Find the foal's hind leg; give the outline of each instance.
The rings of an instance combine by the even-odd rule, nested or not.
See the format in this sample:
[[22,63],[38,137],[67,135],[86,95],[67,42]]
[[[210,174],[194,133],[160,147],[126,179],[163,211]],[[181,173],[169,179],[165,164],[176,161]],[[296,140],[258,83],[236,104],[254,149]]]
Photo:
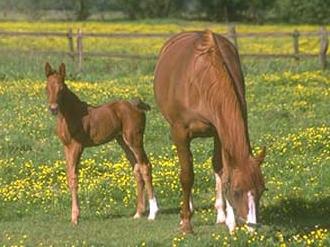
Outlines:
[[223,165],[222,166],[221,149],[221,145],[219,140],[217,136],[215,136],[214,139],[214,150],[212,160],[213,167],[215,175],[215,181],[216,183],[215,188],[216,196],[215,207],[217,211],[217,216],[216,223],[225,223],[226,217],[224,209],[224,202],[222,192],[222,184],[221,177]]
[[69,188],[71,193],[72,201],[72,205],[71,220],[72,224],[77,225],[78,223],[80,212],[78,196],[78,165],[83,149],[81,145],[77,143],[72,143],[69,145],[64,146],[64,151],[66,159],[67,165],[67,179]]
[[127,145],[132,151],[136,160],[136,163],[134,167],[134,173],[138,183],[140,183],[141,177],[144,182],[149,201],[149,213],[148,220],[154,220],[158,211],[158,207],[156,199],[154,195],[154,191],[152,183],[152,168],[147,156],[143,147],[143,130],[136,128],[132,131],[128,131],[124,133],[124,140]]
[[134,175],[137,183],[137,192],[136,190],[137,197],[137,201],[136,212],[134,216],[134,218],[140,218],[144,212],[145,210],[144,190],[145,183],[140,173],[135,171],[135,167],[137,163],[137,162],[134,155],[132,151],[124,141],[122,137],[118,136],[116,139],[118,143],[123,149],[125,153],[127,158],[132,166]]

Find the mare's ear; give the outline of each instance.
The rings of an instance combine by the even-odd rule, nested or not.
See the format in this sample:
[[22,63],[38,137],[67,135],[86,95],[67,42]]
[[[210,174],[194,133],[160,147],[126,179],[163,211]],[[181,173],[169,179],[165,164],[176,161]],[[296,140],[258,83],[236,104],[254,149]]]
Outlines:
[[51,65],[47,62],[46,61],[45,68],[45,73],[47,78],[49,75],[51,75],[52,71]]
[[256,163],[260,166],[261,164],[264,160],[266,153],[266,147],[264,146],[259,154],[254,158]]
[[65,78],[66,74],[66,70],[64,62],[63,64],[62,62],[59,68],[59,72],[62,77]]

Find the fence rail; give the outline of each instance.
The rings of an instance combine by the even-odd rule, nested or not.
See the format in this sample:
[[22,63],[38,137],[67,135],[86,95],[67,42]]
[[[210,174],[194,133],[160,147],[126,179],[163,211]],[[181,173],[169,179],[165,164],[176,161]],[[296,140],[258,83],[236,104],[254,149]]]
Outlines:
[[[82,71],[84,58],[91,56],[98,57],[129,58],[132,59],[155,59],[158,57],[154,54],[144,55],[119,53],[115,52],[84,52],[83,39],[91,37],[98,38],[167,38],[174,34],[172,33],[84,33],[80,28],[75,34],[70,28],[67,32],[36,32],[0,31],[0,36],[19,37],[17,36],[39,37],[37,38],[46,37],[58,37],[67,38],[68,42],[68,52],[46,51],[31,51],[31,53],[65,54],[70,56],[76,65],[78,71]],[[229,25],[227,33],[222,34],[230,39],[233,44],[239,49],[238,42],[238,38],[255,38],[259,37],[263,38],[268,37],[291,37],[293,41],[292,53],[284,54],[249,53],[240,53],[240,56],[244,57],[265,58],[275,57],[276,58],[293,58],[297,60],[302,58],[319,57],[320,65],[322,69],[325,69],[327,65],[328,33],[325,27],[320,27],[320,31],[310,32],[299,32],[297,29],[292,32],[264,32],[260,33],[256,32],[244,33],[237,33],[235,25]],[[318,54],[301,53],[299,49],[299,38],[303,36],[312,37],[319,37],[320,49]]]

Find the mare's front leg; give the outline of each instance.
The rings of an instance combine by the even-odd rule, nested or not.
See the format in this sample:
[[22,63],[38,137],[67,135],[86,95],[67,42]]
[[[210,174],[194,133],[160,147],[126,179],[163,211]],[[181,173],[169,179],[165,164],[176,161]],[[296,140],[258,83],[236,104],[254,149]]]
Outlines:
[[65,145],[64,149],[67,165],[67,179],[72,199],[72,200],[71,223],[75,225],[79,224],[78,223],[80,212],[78,196],[78,165],[83,149],[81,144],[77,143],[70,143],[69,145]]
[[212,160],[213,168],[215,176],[215,183],[216,181],[215,190],[216,196],[215,207],[217,211],[217,216],[216,223],[221,224],[225,223],[226,217],[224,209],[224,204],[222,188],[222,183],[221,178],[223,166],[222,161],[221,149],[221,145],[218,137],[216,135],[214,138],[214,150]]
[[190,149],[190,143],[191,139],[189,137],[189,130],[179,125],[174,125],[171,129],[171,133],[172,139],[176,147],[181,169],[180,172],[180,180],[182,188],[183,196],[183,201],[181,211],[181,231],[185,233],[191,233],[192,229],[191,220],[192,212],[190,208],[190,204],[191,192],[194,180],[193,164],[192,159],[192,155]]

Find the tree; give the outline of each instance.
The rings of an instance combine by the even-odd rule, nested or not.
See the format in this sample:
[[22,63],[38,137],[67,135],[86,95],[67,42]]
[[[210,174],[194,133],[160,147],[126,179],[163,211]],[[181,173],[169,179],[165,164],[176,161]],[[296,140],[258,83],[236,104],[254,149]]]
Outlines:
[[77,3],[75,4],[77,5],[76,10],[77,16],[77,20],[81,21],[85,20],[89,17],[90,13],[88,6],[87,0],[76,0]]
[[182,0],[117,0],[118,6],[125,14],[127,14],[130,19],[145,18],[158,18],[167,17],[178,10],[182,9],[184,1]]
[[273,5],[274,1],[272,0],[251,0],[246,4],[248,4],[248,8],[245,14],[245,17],[246,19],[255,23],[263,23],[265,19],[266,13],[266,12],[272,8],[274,4]]
[[245,9],[247,9],[247,1],[243,0],[212,0],[206,1],[202,0],[198,0],[199,7],[198,7],[200,10],[205,12],[206,16],[207,19],[217,21],[235,21],[240,19],[241,12]]
[[277,0],[275,6],[275,10],[277,14],[276,18],[281,21],[293,23],[305,23],[324,24],[329,23],[330,19],[330,0]]

